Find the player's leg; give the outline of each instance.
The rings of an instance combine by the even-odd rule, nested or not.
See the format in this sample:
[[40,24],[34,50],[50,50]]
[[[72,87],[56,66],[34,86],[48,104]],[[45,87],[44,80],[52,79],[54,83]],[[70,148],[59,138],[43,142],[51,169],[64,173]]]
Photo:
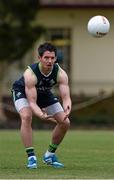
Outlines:
[[21,120],[21,135],[22,141],[26,149],[27,148],[32,146],[32,129],[31,125],[32,121],[32,113],[30,108],[28,107],[24,107],[26,108],[22,108],[19,112]]
[[69,118],[68,118],[64,120],[65,114],[62,107],[61,107],[60,103],[55,103],[57,104],[52,105],[47,108],[48,112],[53,115],[57,122],[57,124],[54,129],[52,133],[52,139],[51,144],[50,144],[48,149],[44,156],[44,161],[46,164],[50,164],[55,167],[63,167],[64,165],[58,161],[55,155],[55,152],[58,146],[62,141],[66,133],[70,126],[70,123]]
[[70,126],[70,122],[69,118],[66,118],[64,121],[65,113],[63,112],[59,112],[55,114],[54,117],[57,122],[57,124],[54,129],[52,135],[52,143],[55,144],[59,145],[63,139],[66,133]]
[[22,141],[23,143],[28,156],[28,163],[27,167],[30,168],[37,168],[37,160],[34,152],[34,148],[32,144],[32,129],[31,125],[32,121],[32,112],[28,102],[26,98],[24,93],[22,92],[14,91],[13,89],[13,98],[15,107],[20,116],[21,120],[21,135]]
[[34,148],[32,142],[32,129],[31,125],[32,121],[32,112],[30,107],[25,107],[23,108],[22,108],[19,112],[21,119],[21,135],[22,141],[25,147],[28,157],[28,162],[27,167],[30,168],[37,168],[37,160],[34,152]]

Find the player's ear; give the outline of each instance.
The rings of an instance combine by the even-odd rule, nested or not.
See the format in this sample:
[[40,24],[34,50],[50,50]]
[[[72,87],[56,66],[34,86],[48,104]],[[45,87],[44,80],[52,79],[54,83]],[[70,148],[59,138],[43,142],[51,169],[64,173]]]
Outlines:
[[55,64],[57,61],[57,55],[55,58]]

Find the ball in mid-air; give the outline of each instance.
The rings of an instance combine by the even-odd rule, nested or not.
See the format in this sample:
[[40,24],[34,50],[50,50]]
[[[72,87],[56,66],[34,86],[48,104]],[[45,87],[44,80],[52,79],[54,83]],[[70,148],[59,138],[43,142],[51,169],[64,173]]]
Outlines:
[[109,20],[105,17],[100,15],[96,16],[95,16],[91,18],[88,22],[87,29],[88,27],[88,32],[95,37],[102,37],[108,33],[110,29],[110,24]]

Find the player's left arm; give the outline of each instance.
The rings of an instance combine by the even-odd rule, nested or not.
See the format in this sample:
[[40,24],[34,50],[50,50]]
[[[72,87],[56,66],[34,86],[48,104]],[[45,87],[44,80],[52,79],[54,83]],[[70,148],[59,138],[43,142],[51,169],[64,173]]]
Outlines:
[[68,81],[68,77],[65,71],[61,68],[60,67],[58,74],[58,78],[59,90],[60,96],[62,100],[64,110],[67,116],[69,116],[69,115],[71,111],[71,106],[72,106],[70,94],[70,90]]

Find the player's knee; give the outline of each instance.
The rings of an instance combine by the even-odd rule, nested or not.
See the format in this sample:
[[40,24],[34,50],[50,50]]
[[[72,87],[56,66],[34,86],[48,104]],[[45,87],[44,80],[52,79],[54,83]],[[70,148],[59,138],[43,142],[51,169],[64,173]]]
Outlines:
[[67,128],[71,127],[70,126],[70,121],[68,117],[65,121]]
[[65,129],[68,129],[70,126],[70,121],[68,117],[67,119],[63,120],[61,124]]
[[22,114],[21,115],[21,120],[23,124],[31,124],[32,122],[32,114],[27,112],[26,112]]

